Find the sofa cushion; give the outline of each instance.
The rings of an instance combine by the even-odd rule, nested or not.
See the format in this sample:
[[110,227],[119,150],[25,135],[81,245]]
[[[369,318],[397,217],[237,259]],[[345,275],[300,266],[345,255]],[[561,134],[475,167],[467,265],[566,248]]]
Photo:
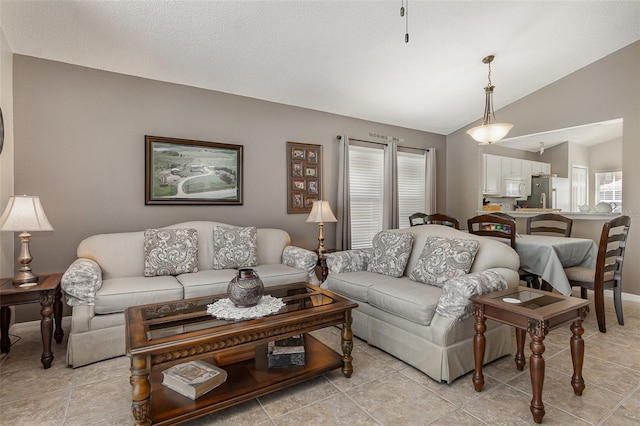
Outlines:
[[369,287],[368,298],[369,304],[382,310],[406,319],[413,322],[427,326],[431,323],[442,290],[434,286],[427,286],[413,281],[406,277],[390,279],[377,283]]
[[412,280],[440,287],[449,279],[467,274],[471,268],[475,256],[479,247],[478,241],[470,239],[450,238],[444,238],[437,236],[428,237],[417,265],[410,273],[409,276]]
[[325,287],[329,290],[345,296],[356,301],[368,302],[368,298],[369,288],[373,285],[391,279],[385,275],[364,271],[357,272],[345,272],[337,274],[330,274],[327,278]]
[[469,298],[473,296],[495,291],[502,290],[507,288],[507,283],[503,277],[496,272],[488,270],[469,274],[451,279],[444,284],[437,306],[436,311],[440,315],[455,320],[461,320],[469,317],[471,304]]
[[183,298],[183,288],[176,278],[171,276],[146,277],[139,276],[135,277],[114,278],[103,281],[102,287],[97,291],[95,301],[95,314],[106,314],[122,312],[128,307],[161,302],[179,300]]
[[413,240],[413,234],[408,232],[402,233],[396,233],[385,231],[381,231],[374,236],[373,243],[373,253],[367,268],[369,272],[378,273],[394,277],[398,277],[402,276],[408,260],[411,251]]
[[144,233],[144,245],[145,259],[144,276],[149,277],[167,275],[176,275],[184,273],[198,272],[198,245],[197,241],[198,235],[196,229],[147,229]]
[[257,231],[256,227],[249,227],[215,226],[213,230],[213,240],[214,244],[213,249],[213,269],[226,269],[235,268],[252,267],[257,265]]

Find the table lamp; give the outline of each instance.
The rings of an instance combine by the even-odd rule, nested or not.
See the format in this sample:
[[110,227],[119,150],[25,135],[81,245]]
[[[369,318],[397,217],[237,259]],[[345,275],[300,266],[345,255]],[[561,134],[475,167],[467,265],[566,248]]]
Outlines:
[[30,265],[32,258],[29,249],[29,240],[31,236],[28,231],[50,231],[54,230],[47,218],[40,202],[39,197],[24,195],[22,196],[11,196],[3,214],[0,218],[0,231],[7,231],[20,232],[19,237],[21,241],[21,250],[17,259],[21,266],[18,272],[12,281],[14,285],[32,284],[35,285],[38,281],[37,275],[32,272]]
[[318,247],[316,251],[319,257],[322,257],[326,251],[324,244],[324,239],[323,230],[324,222],[338,222],[331,209],[328,201],[318,200],[314,201],[312,209],[309,216],[305,222],[311,222],[318,223],[319,229],[318,239],[319,243]]

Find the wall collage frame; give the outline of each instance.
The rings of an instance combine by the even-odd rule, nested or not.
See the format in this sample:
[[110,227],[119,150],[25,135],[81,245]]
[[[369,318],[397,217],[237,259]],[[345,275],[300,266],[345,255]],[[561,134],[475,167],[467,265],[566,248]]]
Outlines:
[[287,194],[287,214],[310,213],[314,201],[321,199],[322,191],[322,145],[308,144],[293,142],[287,142],[287,183],[288,187]]

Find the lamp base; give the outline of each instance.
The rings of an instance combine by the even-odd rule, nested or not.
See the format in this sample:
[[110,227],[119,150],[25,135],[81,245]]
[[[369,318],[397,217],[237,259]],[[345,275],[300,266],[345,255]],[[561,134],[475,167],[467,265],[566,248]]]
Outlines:
[[12,280],[13,286],[21,286],[25,284],[29,284],[31,283],[34,285],[38,283],[38,276],[30,271],[20,271]]

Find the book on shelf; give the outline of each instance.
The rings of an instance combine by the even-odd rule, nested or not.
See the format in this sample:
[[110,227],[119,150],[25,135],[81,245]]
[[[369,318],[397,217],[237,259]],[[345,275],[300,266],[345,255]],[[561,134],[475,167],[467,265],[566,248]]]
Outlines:
[[268,367],[274,367],[297,366],[305,365],[306,360],[305,357],[304,336],[301,334],[284,339],[268,342]]
[[163,385],[185,396],[195,400],[201,396],[225,382],[227,378],[227,372],[224,370],[204,361],[197,360],[175,365],[163,371]]

